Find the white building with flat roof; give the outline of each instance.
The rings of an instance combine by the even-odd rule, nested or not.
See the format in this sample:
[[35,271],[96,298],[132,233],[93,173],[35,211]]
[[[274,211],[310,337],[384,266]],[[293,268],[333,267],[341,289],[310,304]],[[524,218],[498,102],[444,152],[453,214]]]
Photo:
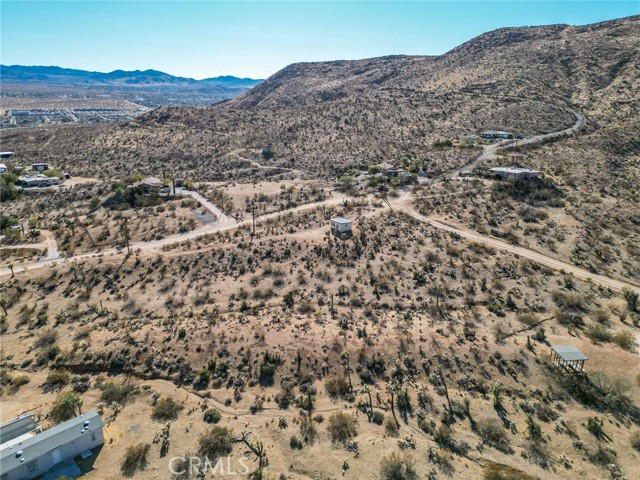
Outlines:
[[539,177],[540,171],[530,169],[526,168],[516,167],[496,167],[489,169],[491,173],[498,176],[502,178],[512,178],[517,180],[527,178],[534,178]]
[[331,232],[337,235],[345,234],[346,233],[350,233],[352,229],[352,221],[342,217],[335,217],[330,220]]

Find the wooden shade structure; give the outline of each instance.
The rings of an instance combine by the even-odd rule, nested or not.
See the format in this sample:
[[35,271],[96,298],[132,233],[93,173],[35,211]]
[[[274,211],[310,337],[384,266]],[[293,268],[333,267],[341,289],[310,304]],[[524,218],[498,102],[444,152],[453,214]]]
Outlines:
[[557,345],[555,346],[551,345],[551,361],[553,365],[562,369],[568,373],[584,373],[584,364],[588,357],[576,347],[571,345]]

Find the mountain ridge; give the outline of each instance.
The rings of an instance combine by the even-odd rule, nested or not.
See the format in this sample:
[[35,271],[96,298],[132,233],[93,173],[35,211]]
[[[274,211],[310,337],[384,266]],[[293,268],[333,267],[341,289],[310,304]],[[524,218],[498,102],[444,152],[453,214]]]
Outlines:
[[71,84],[75,83],[97,85],[126,85],[130,86],[141,85],[161,85],[165,84],[175,86],[208,85],[219,85],[229,88],[240,87],[245,88],[259,84],[263,79],[244,78],[227,75],[196,80],[188,77],[176,76],[154,69],[141,70],[137,69],[131,71],[119,69],[108,72],[101,72],[52,66],[3,65],[0,68],[0,77],[3,83],[26,83]]

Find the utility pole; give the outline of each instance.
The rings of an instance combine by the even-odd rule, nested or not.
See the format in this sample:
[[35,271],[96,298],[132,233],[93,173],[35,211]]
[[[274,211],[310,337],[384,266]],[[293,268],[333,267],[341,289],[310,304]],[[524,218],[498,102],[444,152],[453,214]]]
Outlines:
[[254,193],[254,198],[252,204],[252,224],[253,236],[255,236],[255,205],[256,197]]

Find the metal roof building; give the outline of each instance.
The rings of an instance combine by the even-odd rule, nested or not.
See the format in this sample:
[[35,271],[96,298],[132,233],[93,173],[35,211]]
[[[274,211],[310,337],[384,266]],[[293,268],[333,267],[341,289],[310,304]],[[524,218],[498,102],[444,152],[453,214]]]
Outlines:
[[55,466],[64,462],[71,461],[77,456],[104,443],[104,439],[102,429],[104,424],[97,412],[91,411],[75,418],[57,425],[38,434],[27,436],[18,443],[13,443],[0,451],[0,462],[1,480],[29,480],[39,476],[50,470]]

